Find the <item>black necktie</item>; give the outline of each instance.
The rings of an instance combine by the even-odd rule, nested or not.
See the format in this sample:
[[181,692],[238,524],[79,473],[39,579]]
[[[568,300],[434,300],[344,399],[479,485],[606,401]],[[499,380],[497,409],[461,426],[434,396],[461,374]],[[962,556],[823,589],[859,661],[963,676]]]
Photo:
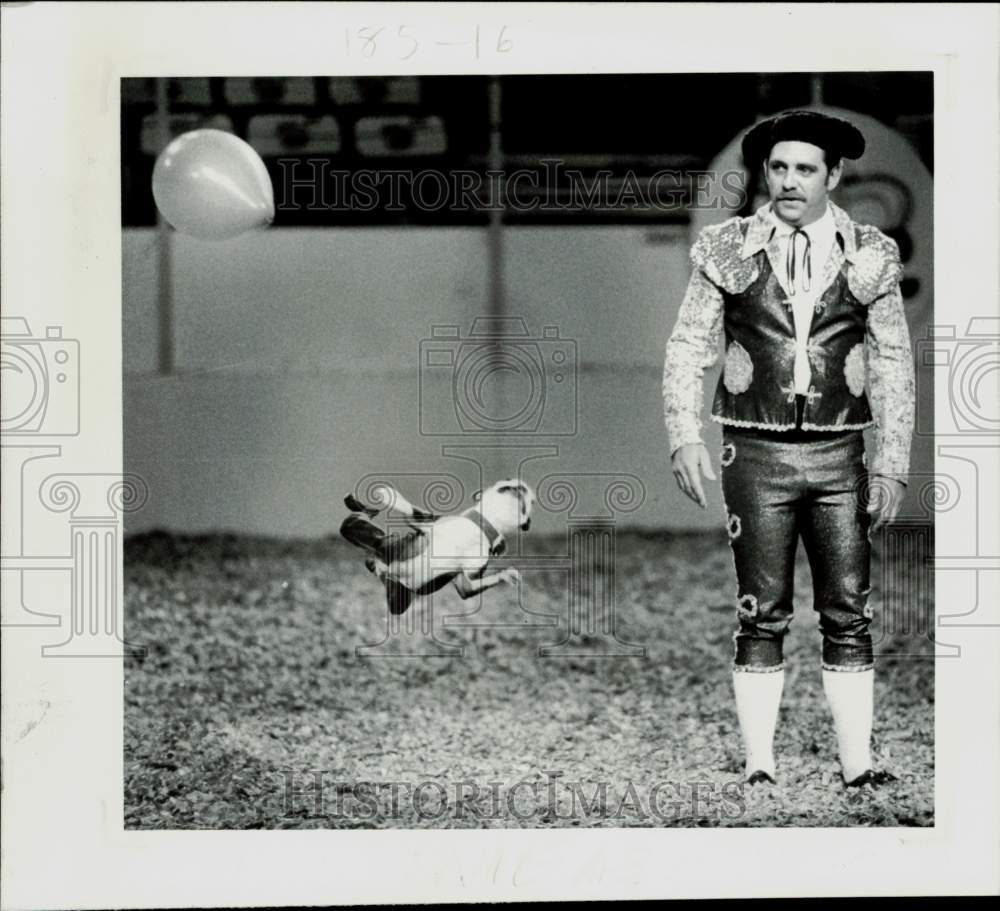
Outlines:
[[796,242],[799,235],[805,238],[804,259],[804,277],[802,290],[808,292],[811,284],[811,239],[808,233],[797,227],[789,237],[786,267],[789,288],[794,295],[797,291],[795,284],[796,272]]

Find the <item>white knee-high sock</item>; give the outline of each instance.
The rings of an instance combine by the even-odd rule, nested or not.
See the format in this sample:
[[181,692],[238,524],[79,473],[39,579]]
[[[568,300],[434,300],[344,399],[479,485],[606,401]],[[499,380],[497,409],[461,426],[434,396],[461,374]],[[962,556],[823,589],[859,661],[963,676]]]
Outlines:
[[759,770],[775,777],[775,764],[773,752],[773,741],[784,682],[784,670],[770,672],[733,671],[733,682],[737,712],[746,754],[746,776],[750,775]]
[[873,689],[874,671],[870,669],[865,671],[845,672],[823,671],[824,690],[832,713],[844,779],[849,782],[872,767],[871,748],[871,739],[873,716]]

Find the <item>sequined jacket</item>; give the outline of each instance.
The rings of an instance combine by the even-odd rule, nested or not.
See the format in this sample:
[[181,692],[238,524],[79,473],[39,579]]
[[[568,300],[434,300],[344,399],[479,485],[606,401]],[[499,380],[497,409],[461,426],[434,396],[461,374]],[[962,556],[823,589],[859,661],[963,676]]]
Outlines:
[[[716,363],[720,340],[725,337],[725,360],[712,407],[712,419],[723,424],[784,430],[795,427],[794,361],[795,329],[776,236],[765,205],[751,218],[734,218],[701,231],[691,251],[693,273],[673,332],[667,344],[663,379],[664,413],[671,449],[702,441],[700,418],[703,370]],[[906,480],[914,410],[914,381],[912,355],[899,286],[902,269],[896,244],[875,227],[855,224],[843,210],[831,203],[837,236],[821,274],[821,291],[811,323],[807,351],[812,377],[803,417],[805,429],[838,430],[875,426],[875,455],[870,465],[872,472]]]

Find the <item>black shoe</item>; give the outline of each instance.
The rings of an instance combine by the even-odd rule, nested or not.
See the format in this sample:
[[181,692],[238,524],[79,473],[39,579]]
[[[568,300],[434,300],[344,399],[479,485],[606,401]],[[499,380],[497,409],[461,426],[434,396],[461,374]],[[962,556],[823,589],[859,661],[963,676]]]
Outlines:
[[374,517],[378,514],[379,510],[364,506],[359,500],[350,494],[343,499],[345,504],[350,511],[356,513],[363,513],[370,517]]
[[757,770],[750,775],[747,779],[747,784],[753,785],[761,783],[765,783],[776,784],[776,780],[768,773],[762,770]]
[[845,786],[849,788],[856,788],[868,785],[875,787],[879,787],[898,780],[898,777],[887,771],[883,770],[876,771],[872,769],[869,769],[849,782],[845,782]]

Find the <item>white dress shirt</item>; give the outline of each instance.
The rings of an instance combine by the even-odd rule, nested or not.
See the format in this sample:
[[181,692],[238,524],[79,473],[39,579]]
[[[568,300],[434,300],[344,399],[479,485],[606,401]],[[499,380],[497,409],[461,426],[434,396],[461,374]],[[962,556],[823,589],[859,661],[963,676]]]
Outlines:
[[[809,238],[809,245],[800,234],[795,237],[795,274],[794,287],[790,287],[786,270],[780,269],[777,277],[790,299],[796,338],[796,349],[794,367],[794,388],[796,394],[805,395],[810,391],[811,371],[807,354],[809,332],[815,306],[824,290],[821,285],[823,270],[835,239],[836,225],[832,212],[828,206],[821,218],[801,229]],[[796,229],[776,216],[772,208],[771,215],[776,231],[775,236],[780,245],[780,262],[787,263],[788,246]],[[809,249],[808,265],[806,259],[807,245]]]

